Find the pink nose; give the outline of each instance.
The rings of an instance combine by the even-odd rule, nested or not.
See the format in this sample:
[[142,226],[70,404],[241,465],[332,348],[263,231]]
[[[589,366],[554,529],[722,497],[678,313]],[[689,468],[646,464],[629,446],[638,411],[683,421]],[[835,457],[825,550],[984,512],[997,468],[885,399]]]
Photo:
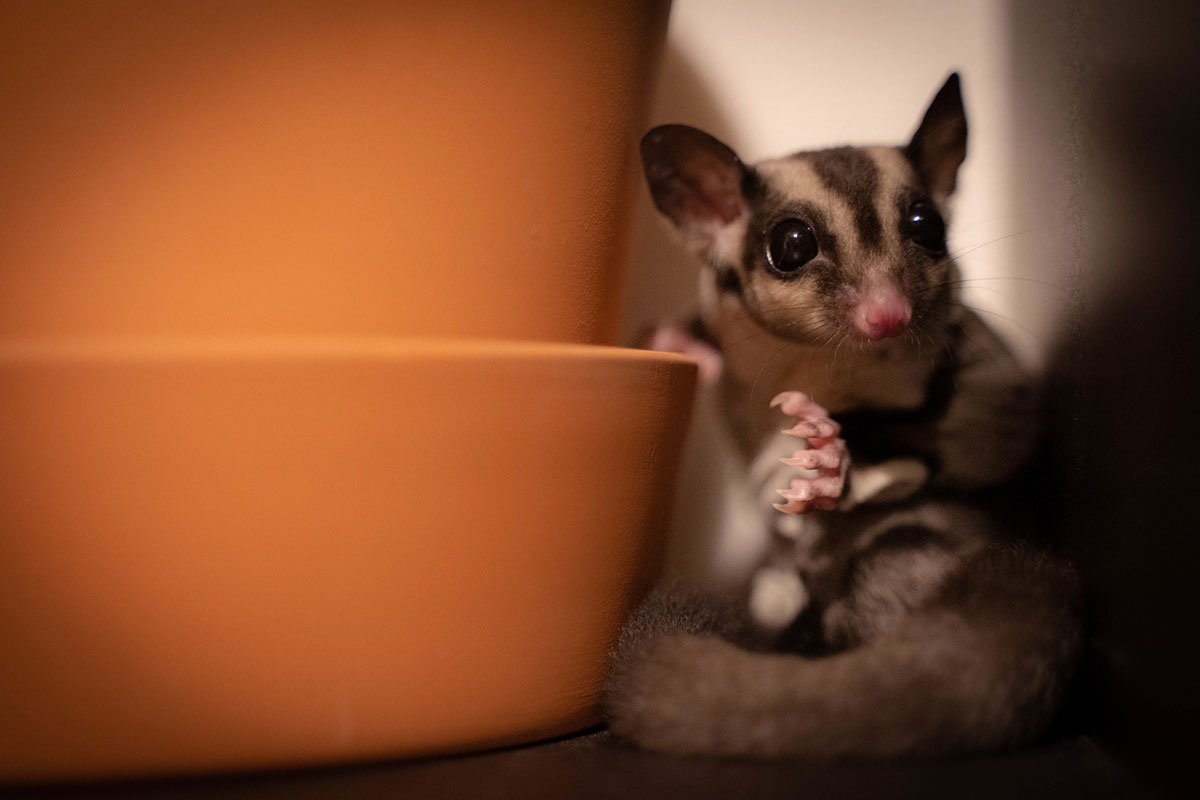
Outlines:
[[872,293],[856,307],[853,316],[855,327],[868,339],[874,341],[898,336],[904,331],[911,319],[911,307],[906,298],[895,289],[887,288]]

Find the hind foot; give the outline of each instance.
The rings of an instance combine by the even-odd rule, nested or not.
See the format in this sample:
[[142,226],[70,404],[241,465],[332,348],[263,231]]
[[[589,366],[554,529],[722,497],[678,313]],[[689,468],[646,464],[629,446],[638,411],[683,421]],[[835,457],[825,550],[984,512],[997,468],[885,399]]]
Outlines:
[[774,567],[763,567],[754,575],[749,601],[751,616],[758,625],[767,630],[780,631],[787,627],[803,610],[808,603],[808,593],[797,571]]

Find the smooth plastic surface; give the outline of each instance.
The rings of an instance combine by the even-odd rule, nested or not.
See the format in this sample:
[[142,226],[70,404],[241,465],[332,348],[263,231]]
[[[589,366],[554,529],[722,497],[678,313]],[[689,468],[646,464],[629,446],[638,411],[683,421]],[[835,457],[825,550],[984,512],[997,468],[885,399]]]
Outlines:
[[455,336],[615,344],[637,154],[651,79],[665,32],[667,0],[103,0],[6,0],[0,4],[0,339],[106,336]]
[[660,560],[671,485],[689,411],[696,367],[676,356],[589,346],[334,340],[330,341],[0,345],[0,779],[50,779],[295,765],[451,751],[530,740],[593,724],[605,654],[629,605],[650,580]]

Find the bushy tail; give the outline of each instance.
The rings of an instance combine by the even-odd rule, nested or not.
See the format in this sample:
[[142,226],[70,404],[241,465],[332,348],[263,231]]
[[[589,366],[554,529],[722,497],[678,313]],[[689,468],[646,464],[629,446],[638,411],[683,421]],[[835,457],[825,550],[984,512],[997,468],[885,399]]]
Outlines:
[[667,752],[754,756],[883,756],[961,752],[1015,746],[1037,737],[1055,717],[1080,641],[1074,575],[1050,559],[1020,549],[994,547],[972,559],[933,605],[915,613],[896,633],[834,656],[816,659],[755,650],[751,625],[734,607],[677,588],[658,591],[643,604],[628,623],[613,658],[607,693],[607,714],[612,732],[646,747]]

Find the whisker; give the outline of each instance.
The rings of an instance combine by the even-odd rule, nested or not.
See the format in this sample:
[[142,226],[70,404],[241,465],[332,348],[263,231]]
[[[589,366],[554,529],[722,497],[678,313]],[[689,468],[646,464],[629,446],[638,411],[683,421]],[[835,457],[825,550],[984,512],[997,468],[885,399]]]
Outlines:
[[1039,279],[1019,276],[991,276],[989,277],[965,277],[950,283],[957,283],[961,285],[985,281],[1008,281],[1029,283],[1052,289],[1065,294],[1069,293],[1070,289],[1064,285]]
[[934,268],[939,268],[964,256],[983,248],[1015,237],[1030,234],[1033,230],[1022,230],[990,239],[986,241],[977,243],[973,245],[968,245],[948,253],[942,259],[935,263]]
[[1027,335],[1030,339],[1039,345],[1044,347],[1048,346],[1048,342],[1011,317],[1005,314],[959,302],[943,301],[934,300],[933,302],[945,305],[958,306],[979,314],[985,314],[996,317],[1003,320],[1017,328]]
[[[754,379],[751,384],[749,396],[752,406],[755,402],[755,397],[758,385],[767,368],[784,349],[789,344],[785,341],[780,343],[768,358],[764,362],[756,374]],[[760,435],[765,431],[762,427],[756,432]]]

